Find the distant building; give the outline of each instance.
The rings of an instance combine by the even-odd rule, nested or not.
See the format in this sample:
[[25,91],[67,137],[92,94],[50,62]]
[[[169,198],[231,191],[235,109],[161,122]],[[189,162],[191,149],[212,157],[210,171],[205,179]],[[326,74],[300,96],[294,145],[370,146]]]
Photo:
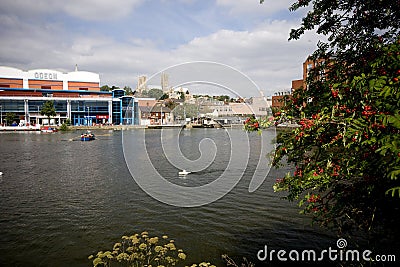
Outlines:
[[168,90],[169,88],[169,78],[168,74],[163,72],[161,75],[161,88],[164,92]]
[[60,124],[64,122],[68,119],[74,125],[115,124],[126,124],[130,125],[139,123],[137,102],[133,96],[126,96],[124,89],[117,89],[110,92],[106,92],[100,91],[100,77],[97,73],[76,70],[73,72],[63,73],[55,70],[45,69],[40,69],[25,71],[19,69],[8,67],[0,67],[0,100],[1,120],[4,124],[5,113],[14,113],[18,122],[25,124],[45,124],[49,123],[47,118],[39,113],[45,101],[53,101],[57,115],[52,119],[51,123],[56,124]]
[[225,118],[234,117],[238,118],[247,117],[254,115],[257,117],[265,117],[271,114],[271,101],[269,101],[263,97],[253,97],[243,102],[237,103],[225,103],[224,101],[212,100],[203,101],[202,105],[205,106],[201,110],[209,110],[208,115],[215,117],[227,117]]
[[271,107],[274,112],[283,108],[286,104],[291,98],[292,96],[290,91],[281,91],[283,92],[278,92],[273,96],[272,97],[272,105]]
[[158,101],[154,98],[137,98],[140,115],[139,114],[140,120],[140,125],[158,125],[171,123],[171,110],[167,107],[163,106],[163,104]]
[[144,76],[139,76],[138,79],[138,83],[136,89],[139,93],[144,92],[142,91],[147,91],[147,77],[143,75]]
[[[325,61],[321,60],[314,61],[310,59],[307,59],[303,64],[303,75],[302,73],[303,78],[302,79],[294,80],[292,82],[290,93],[289,91],[279,92],[275,93],[275,96],[272,96],[272,107],[274,110],[278,110],[282,109],[287,101],[292,98],[292,94],[295,90],[304,89],[305,89],[307,85],[306,82],[310,70],[314,68],[319,64],[323,64],[324,62]],[[321,74],[321,78],[324,77],[324,73],[322,71]]]

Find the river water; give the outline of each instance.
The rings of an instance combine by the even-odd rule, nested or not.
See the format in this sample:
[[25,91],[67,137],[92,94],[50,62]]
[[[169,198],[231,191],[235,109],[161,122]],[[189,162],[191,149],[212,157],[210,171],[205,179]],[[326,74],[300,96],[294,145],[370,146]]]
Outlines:
[[[123,235],[148,231],[153,235],[167,235],[175,239],[176,245],[184,249],[188,256],[185,264],[208,261],[222,266],[221,255],[226,253],[237,260],[246,257],[258,266],[265,264],[257,260],[257,252],[266,245],[272,249],[317,249],[335,245],[337,238],[331,233],[309,226],[309,219],[299,214],[297,206],[282,199],[282,195],[273,192],[272,186],[276,179],[284,176],[290,169],[272,169],[263,183],[255,192],[249,193],[248,187],[258,161],[260,138],[257,134],[250,133],[250,158],[242,179],[230,192],[215,202],[203,206],[186,208],[165,204],[151,197],[142,190],[132,177],[125,162],[122,144],[122,132],[97,131],[97,140],[89,142],[74,141],[80,133],[74,132],[49,134],[33,133],[0,133],[0,171],[4,173],[0,178],[0,266],[90,266],[89,255],[100,250],[112,249],[112,245]],[[170,165],[159,151],[160,147],[156,140],[159,136],[159,130],[148,130],[146,134],[148,153],[157,170],[167,176],[172,173],[171,182],[187,186],[197,186],[210,182],[227,168],[227,151],[218,150],[213,164],[207,170],[188,176],[183,180],[177,176],[177,170]],[[189,158],[199,158],[198,141],[205,137],[223,141],[224,130],[210,129],[193,129],[175,133],[182,135],[180,139],[181,150]],[[133,160],[142,158],[144,151],[136,151],[130,154]],[[144,130],[134,130],[129,133],[131,138],[140,137]]]

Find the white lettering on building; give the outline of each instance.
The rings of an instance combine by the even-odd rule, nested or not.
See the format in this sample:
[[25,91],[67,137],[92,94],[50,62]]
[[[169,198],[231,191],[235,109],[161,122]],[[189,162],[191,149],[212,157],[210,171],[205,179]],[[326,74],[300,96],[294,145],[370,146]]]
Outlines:
[[34,77],[36,78],[34,79],[50,80],[57,80],[57,73],[40,72],[35,72]]

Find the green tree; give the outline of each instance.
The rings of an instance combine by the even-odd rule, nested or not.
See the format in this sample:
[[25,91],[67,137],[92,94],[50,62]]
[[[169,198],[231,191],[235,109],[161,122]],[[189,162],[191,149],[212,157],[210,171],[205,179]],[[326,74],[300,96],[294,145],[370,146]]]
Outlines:
[[158,100],[159,99],[164,95],[164,93],[161,89],[154,88],[150,89],[147,93],[147,96],[151,98],[154,98]]
[[104,85],[100,87],[100,91],[110,91],[111,88],[107,85]]
[[43,105],[41,110],[40,113],[42,115],[48,117],[48,123],[50,126],[50,120],[52,116],[56,116],[56,111],[54,106],[54,102],[52,101],[46,101]]
[[186,98],[185,92],[178,92],[179,96],[180,94],[179,99],[183,100],[187,99]]
[[61,128],[60,126],[60,130],[64,132],[67,131],[68,131],[68,125],[66,123],[62,123]]
[[292,131],[280,133],[277,139],[278,145],[274,154],[273,166],[278,166],[283,162],[288,162],[294,165],[296,170],[277,180],[273,188],[277,191],[285,191],[289,200],[298,201],[304,212],[312,214],[315,220],[323,225],[335,227],[341,233],[348,233],[353,229],[361,229],[375,233],[382,231],[398,233],[399,216],[398,215],[399,199],[391,196],[399,195],[400,155],[400,96],[399,81],[400,77],[399,2],[390,0],[375,1],[371,0],[338,1],[310,0],[300,0],[293,4],[289,10],[295,11],[303,7],[310,8],[300,27],[291,31],[289,39],[298,39],[306,31],[315,29],[319,33],[327,36],[327,42],[318,42],[318,48],[309,59],[314,63],[315,67],[309,71],[305,89],[296,90],[287,107],[299,116],[298,122],[300,127]]
[[6,115],[5,120],[7,125],[11,125],[13,122],[16,116],[16,114],[11,112],[10,112],[6,113]]
[[124,89],[126,93],[126,95],[133,95],[133,92],[131,87],[127,86],[125,86]]
[[216,99],[219,101],[229,102],[230,100],[230,96],[226,95],[219,95],[221,96],[216,96]]

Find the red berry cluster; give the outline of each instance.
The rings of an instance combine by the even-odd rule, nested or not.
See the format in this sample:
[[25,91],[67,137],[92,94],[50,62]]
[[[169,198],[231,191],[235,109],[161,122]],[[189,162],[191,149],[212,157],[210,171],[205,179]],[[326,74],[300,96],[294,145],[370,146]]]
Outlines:
[[259,130],[260,126],[258,120],[254,117],[249,117],[251,118],[247,118],[244,123],[244,127],[246,131],[255,131]]
[[366,117],[367,118],[371,116],[376,114],[376,111],[373,110],[371,106],[366,105],[365,107],[364,105],[364,111],[363,109],[362,115]]
[[307,119],[303,118],[305,119],[301,119],[299,123],[301,125],[301,129],[303,130],[307,129],[311,129],[314,125],[314,121],[312,120]]
[[333,90],[332,88],[331,93],[334,98],[337,98],[339,94],[339,91],[337,90]]
[[294,172],[294,176],[297,176],[302,177],[303,175],[303,170],[297,167],[296,166],[296,171]]
[[315,203],[319,201],[320,201],[321,197],[318,195],[312,194],[308,199],[307,201],[310,203]]

